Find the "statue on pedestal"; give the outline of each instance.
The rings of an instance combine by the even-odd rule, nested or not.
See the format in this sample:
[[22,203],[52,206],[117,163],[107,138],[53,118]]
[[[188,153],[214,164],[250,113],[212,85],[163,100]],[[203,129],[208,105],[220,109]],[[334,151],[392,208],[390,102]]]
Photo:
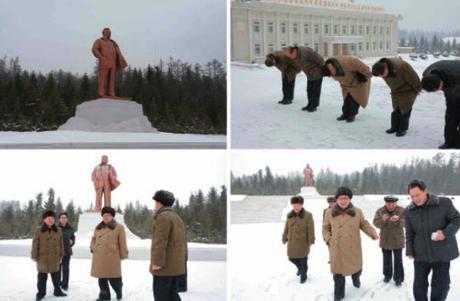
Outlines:
[[313,169],[311,168],[309,164],[307,164],[303,171],[304,177],[304,186],[309,187],[314,186],[314,180]]

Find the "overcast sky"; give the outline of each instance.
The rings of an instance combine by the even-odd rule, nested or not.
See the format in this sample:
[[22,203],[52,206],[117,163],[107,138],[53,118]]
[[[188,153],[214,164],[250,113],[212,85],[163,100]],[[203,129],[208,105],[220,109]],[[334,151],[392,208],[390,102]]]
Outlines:
[[56,190],[56,194],[67,204],[72,199],[84,209],[95,199],[95,194],[91,179],[91,173],[94,167],[99,164],[101,155],[105,154],[109,155],[109,161],[116,169],[121,185],[112,193],[112,203],[115,207],[119,204],[123,209],[126,201],[136,201],[153,206],[152,196],[156,190],[163,189],[169,190],[179,197],[181,204],[188,203],[190,193],[202,189],[206,194],[211,186],[215,186],[220,192],[220,186],[226,185],[227,176],[225,151],[187,150],[91,150],[2,150],[0,154],[0,164],[1,168],[0,177],[0,200],[18,200],[24,203],[35,197],[36,193],[42,192],[46,195],[47,190],[52,187]]
[[460,19],[459,15],[460,11],[460,0],[355,0],[354,2],[358,4],[370,4],[384,6],[387,12],[397,15],[401,14],[403,16],[403,20],[399,24],[399,29],[409,29],[413,30],[418,29],[428,31],[447,31],[460,30]]
[[43,1],[29,0],[15,0],[13,1],[0,1],[0,56],[19,57],[22,66],[29,70],[39,70],[43,72],[59,69],[80,73],[92,71],[95,60],[90,50],[94,41],[101,36],[102,29],[109,26],[112,30],[112,37],[119,45],[129,65],[136,67],[146,67],[148,63],[155,63],[161,58],[175,57],[191,63],[205,63],[215,58],[221,61],[226,60],[226,0],[138,0],[134,1],[118,0],[47,0]]
[[[370,165],[386,163],[400,165],[410,161],[412,157],[431,158],[438,152],[431,150],[328,150],[282,150],[278,151],[274,150],[262,151],[233,151],[231,158],[231,170],[235,176],[253,174],[269,165],[273,174],[286,175],[290,172],[302,172],[308,162],[316,174],[317,172],[328,167],[333,171],[343,174],[355,171],[359,171]],[[446,152],[447,157],[451,152]]]

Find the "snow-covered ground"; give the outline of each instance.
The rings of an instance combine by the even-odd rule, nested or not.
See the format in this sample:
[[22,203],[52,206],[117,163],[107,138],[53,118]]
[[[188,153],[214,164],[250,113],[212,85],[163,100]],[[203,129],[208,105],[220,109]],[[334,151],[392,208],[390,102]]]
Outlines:
[[134,133],[116,132],[112,133],[102,132],[68,131],[61,130],[59,131],[33,132],[0,132],[0,148],[24,148],[28,149],[35,148],[51,148],[55,149],[60,148],[117,148],[122,149],[131,148],[154,148],[163,149],[176,148],[180,149],[197,148],[217,148],[221,149],[226,147],[226,135],[220,135],[177,134],[160,132],[158,133]]
[[[349,123],[336,121],[336,117],[340,115],[343,102],[339,84],[330,78],[324,78],[323,82],[320,106],[316,112],[310,113],[300,110],[307,103],[306,84],[306,76],[302,73],[297,76],[293,105],[281,105],[276,102],[282,99],[281,74],[276,68],[268,68],[264,66],[232,63],[231,72],[232,79],[231,96],[232,101],[231,132],[231,143],[233,148],[376,148],[408,148],[412,149],[429,148],[436,148],[444,142],[443,135],[445,104],[443,92],[430,93],[422,92],[418,97],[414,105],[410,122],[410,128],[406,136],[402,137],[386,134],[385,130],[390,126],[391,103],[390,90],[382,79],[373,77],[368,107],[360,110],[355,122]],[[412,65],[420,77],[427,66],[438,60],[430,55],[428,60],[411,61],[406,53],[401,56]],[[379,58],[367,58],[363,60],[371,67]]]
[[[312,213],[315,221],[315,229],[316,241],[312,247],[308,262],[309,267],[307,284],[300,284],[294,265],[288,261],[286,253],[286,246],[281,243],[281,238],[284,225],[283,221],[261,224],[231,224],[229,230],[229,275],[231,291],[229,300],[236,301],[251,301],[255,300],[274,301],[333,300],[333,281],[328,262],[328,251],[321,234],[322,211],[326,206],[326,196],[315,199],[308,199],[305,204],[306,209]],[[352,286],[350,276],[346,280],[346,300],[378,300],[393,301],[414,300],[412,294],[413,272],[413,262],[404,256],[405,281],[401,287],[396,287],[393,281],[384,285],[382,271],[382,257],[378,242],[372,240],[362,233],[362,242],[364,266],[361,279],[362,285],[359,289]],[[383,206],[383,196],[373,196],[369,197],[356,197],[355,206],[362,208],[367,219],[371,224],[376,209]],[[460,300],[460,260],[451,261],[451,287],[447,301]],[[454,200],[455,207],[460,208],[460,199],[457,195]],[[408,204],[410,200],[405,199],[399,203],[403,206]],[[286,204],[288,204],[289,196],[285,196]],[[456,238],[460,242],[460,232]],[[263,207],[258,210],[263,211]]]
[[[180,294],[183,301],[226,301],[226,262],[203,262],[195,261],[188,263],[188,292]],[[36,265],[31,259],[23,257],[8,257],[0,256],[0,301],[12,301],[35,300],[36,286]],[[44,300],[76,301],[89,300],[96,300],[99,290],[96,278],[90,277],[91,261],[87,259],[72,259],[70,264],[70,279],[68,296],[64,298],[53,297],[53,288],[50,278],[47,284],[47,295]],[[123,288],[123,300],[128,301],[153,300],[152,277],[149,271],[149,261],[137,261],[127,260],[122,262]],[[112,290],[112,300],[115,300],[115,295]]]

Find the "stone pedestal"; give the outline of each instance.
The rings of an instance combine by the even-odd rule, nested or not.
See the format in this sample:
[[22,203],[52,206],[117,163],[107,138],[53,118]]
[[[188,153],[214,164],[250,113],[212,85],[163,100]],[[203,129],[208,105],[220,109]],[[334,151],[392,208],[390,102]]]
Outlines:
[[300,192],[299,195],[303,196],[301,197],[310,196],[320,196],[320,195],[314,186],[306,186],[302,187]]
[[[91,239],[93,235],[95,228],[102,220],[100,212],[85,212],[80,215],[78,225],[78,230],[76,234],[77,238],[77,242],[80,239]],[[127,239],[141,239],[132,233],[124,223],[124,218],[122,214],[117,213],[114,219],[120,224],[124,226]]]
[[85,102],[77,106],[75,116],[66,121],[58,130],[96,132],[149,132],[154,133],[159,131],[153,127],[145,115],[144,117],[142,106],[134,101],[116,99],[101,98]]

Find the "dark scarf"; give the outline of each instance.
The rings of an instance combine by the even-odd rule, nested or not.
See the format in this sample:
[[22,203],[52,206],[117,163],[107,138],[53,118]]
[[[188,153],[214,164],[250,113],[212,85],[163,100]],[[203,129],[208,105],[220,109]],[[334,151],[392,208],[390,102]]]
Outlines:
[[114,230],[116,228],[117,224],[116,220],[114,219],[112,219],[112,221],[106,224],[103,221],[97,225],[96,229],[99,230],[103,229],[103,228],[107,227],[111,230]]
[[52,231],[57,232],[58,230],[58,229],[54,223],[50,229],[44,222],[41,227],[41,232]]
[[303,207],[302,210],[297,213],[293,210],[290,211],[287,216],[288,220],[290,218],[296,217],[303,218],[305,214],[305,210]]
[[355,208],[351,202],[348,207],[344,209],[340,208],[340,206],[338,205],[334,206],[331,210],[332,217],[335,217],[341,214],[347,214],[353,217],[356,215],[356,211]]

